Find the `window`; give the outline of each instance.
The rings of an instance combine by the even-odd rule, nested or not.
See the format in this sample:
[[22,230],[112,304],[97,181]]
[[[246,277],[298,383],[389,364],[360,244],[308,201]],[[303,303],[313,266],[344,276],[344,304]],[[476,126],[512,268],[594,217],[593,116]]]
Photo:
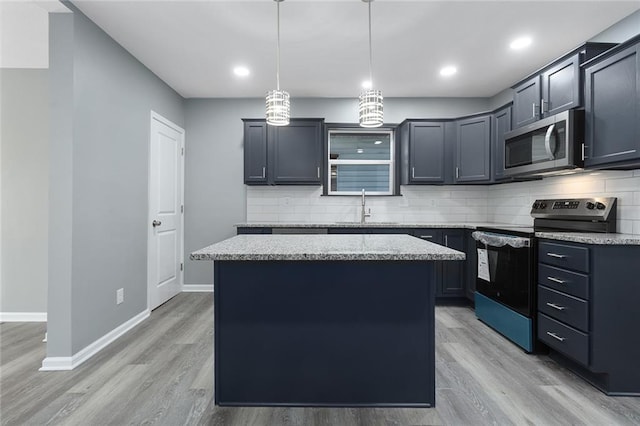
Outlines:
[[332,129],[328,135],[328,191],[328,195],[359,195],[364,188],[369,195],[393,195],[394,181],[394,134],[392,130]]

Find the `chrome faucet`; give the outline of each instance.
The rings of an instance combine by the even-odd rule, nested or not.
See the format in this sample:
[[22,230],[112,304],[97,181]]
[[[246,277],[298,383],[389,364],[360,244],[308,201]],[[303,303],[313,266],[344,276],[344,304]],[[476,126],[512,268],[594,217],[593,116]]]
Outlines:
[[361,204],[361,214],[360,223],[363,224],[366,222],[366,218],[371,216],[371,210],[370,208],[367,214],[366,209],[366,193],[364,188],[362,189]]

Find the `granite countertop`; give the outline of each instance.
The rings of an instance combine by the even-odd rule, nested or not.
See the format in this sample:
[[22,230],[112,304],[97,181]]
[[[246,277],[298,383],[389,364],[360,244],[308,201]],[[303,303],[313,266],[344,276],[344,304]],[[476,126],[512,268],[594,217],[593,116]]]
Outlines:
[[479,227],[526,227],[532,225],[519,225],[483,222],[455,223],[409,223],[387,222],[367,222],[363,224],[359,222],[332,222],[330,223],[239,223],[234,225],[237,229],[238,227],[249,228],[448,228],[475,229]]
[[465,253],[406,235],[364,235],[360,234],[344,235],[280,235],[262,234],[260,235],[239,235],[191,253],[190,260],[209,260],[262,261],[266,260],[309,261],[349,261],[404,260],[411,261],[434,260],[465,260]]
[[535,236],[539,238],[550,239],[571,242],[599,245],[640,245],[640,235],[630,234],[608,233],[586,233],[564,232],[536,232]]

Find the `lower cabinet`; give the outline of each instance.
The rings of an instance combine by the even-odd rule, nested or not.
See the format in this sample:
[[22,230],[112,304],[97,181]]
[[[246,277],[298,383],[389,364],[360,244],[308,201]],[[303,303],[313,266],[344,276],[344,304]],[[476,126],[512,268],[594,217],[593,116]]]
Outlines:
[[[437,284],[436,291],[436,298],[440,299],[457,298],[461,298],[465,297],[466,267],[467,263],[464,261],[450,261],[446,262],[439,262],[434,269],[434,280]],[[446,229],[426,228],[424,229],[413,229],[410,235],[463,252],[466,252],[465,229]]]
[[475,301],[476,282],[477,274],[477,254],[476,241],[472,236],[473,230],[465,230],[466,248],[465,273],[465,295],[473,304]]
[[578,244],[558,241],[539,240],[538,289],[538,338],[552,349],[551,356],[609,395],[631,395],[640,396],[640,369],[637,364],[640,357],[640,310],[637,305],[640,300],[640,288],[637,278],[640,274],[640,246]]

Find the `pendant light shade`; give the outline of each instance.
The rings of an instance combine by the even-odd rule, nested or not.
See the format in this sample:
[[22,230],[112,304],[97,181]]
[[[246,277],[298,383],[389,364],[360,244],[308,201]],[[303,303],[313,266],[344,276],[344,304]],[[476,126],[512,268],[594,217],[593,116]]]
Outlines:
[[266,99],[266,120],[269,125],[280,126],[285,126],[289,124],[290,118],[290,96],[288,92],[280,90],[272,90],[268,92]]
[[371,2],[374,0],[361,0],[364,2],[368,3],[368,24],[369,46],[369,71],[371,88],[362,92],[359,97],[359,106],[358,110],[359,120],[360,127],[380,127],[383,123],[383,97],[381,91],[373,89],[372,64],[371,22]]
[[381,91],[371,89],[362,92],[359,97],[359,123],[361,127],[380,127],[383,123],[383,97]]
[[267,93],[266,100],[266,120],[267,124],[275,126],[285,126],[289,124],[290,118],[290,98],[289,93],[280,89],[280,83],[279,79],[280,73],[280,20],[279,3],[285,0],[274,0],[277,5],[277,30],[276,73],[276,90],[272,90]]

